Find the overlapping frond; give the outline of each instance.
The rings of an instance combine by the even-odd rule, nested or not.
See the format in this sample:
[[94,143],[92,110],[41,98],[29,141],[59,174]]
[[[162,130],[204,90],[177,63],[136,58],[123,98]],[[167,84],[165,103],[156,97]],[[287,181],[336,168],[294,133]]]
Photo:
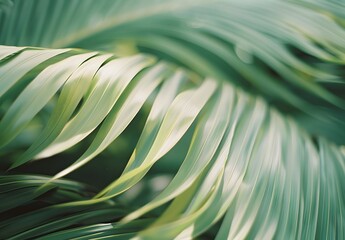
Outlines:
[[[34,158],[48,157],[63,151],[77,144],[94,131],[93,139],[87,150],[71,165],[48,180],[41,182],[45,185],[34,194],[26,196],[33,198],[49,190],[58,179],[79,168],[109,146],[125,129],[147,101],[151,109],[136,147],[121,176],[93,197],[88,199],[74,199],[66,203],[66,207],[88,206],[103,202],[120,195],[130,189],[143,178],[150,168],[164,157],[186,133],[192,125],[196,125],[187,153],[178,171],[166,188],[153,199],[115,224],[127,224],[151,211],[172,201],[164,213],[147,228],[138,230],[138,238],[149,239],[159,239],[163,234],[168,239],[187,239],[200,235],[225,216],[217,238],[270,238],[282,236],[305,239],[320,237],[344,237],[343,227],[344,215],[344,195],[342,186],[345,170],[345,155],[335,146],[320,138],[315,142],[289,118],[284,118],[261,99],[251,97],[227,83],[220,83],[211,79],[192,82],[187,71],[175,68],[146,55],[139,54],[129,57],[116,58],[112,55],[95,52],[81,52],[73,49],[59,50],[19,48],[8,55],[9,48],[5,47],[0,69],[0,82],[4,84],[2,99],[9,106],[0,122],[2,147],[6,150],[6,144],[10,144],[54,97],[52,113],[42,131],[38,132],[33,143],[25,152],[11,160],[14,168]],[[26,232],[19,228],[16,238],[37,236],[41,226]],[[54,234],[62,240],[74,232],[90,231],[87,227]],[[91,227],[97,233],[100,226]],[[75,215],[72,219],[81,219]],[[23,60],[26,64],[18,65]]]
[[[0,15],[1,44],[62,48],[63,47],[75,47],[96,50],[104,50],[120,54],[147,52],[186,67],[202,76],[231,81],[256,94],[263,95],[281,109],[292,109],[297,121],[313,133],[325,136],[340,144],[344,144],[345,135],[343,122],[345,101],[342,93],[345,89],[342,77],[344,61],[345,32],[342,26],[345,6],[340,3],[319,1],[311,2],[266,0],[262,1],[231,1],[217,0],[213,1],[195,0],[182,1],[156,0],[141,2],[136,0],[118,1],[114,2],[105,0],[97,1],[45,1],[29,0],[15,2],[12,7],[10,13],[4,13]],[[312,126],[306,122],[313,122]]]

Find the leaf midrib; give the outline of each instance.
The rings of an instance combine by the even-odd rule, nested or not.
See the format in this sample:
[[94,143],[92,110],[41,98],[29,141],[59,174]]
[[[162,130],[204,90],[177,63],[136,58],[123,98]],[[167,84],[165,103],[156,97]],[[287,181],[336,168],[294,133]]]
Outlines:
[[60,48],[70,46],[75,43],[96,34],[128,22],[131,22],[143,18],[165,13],[170,11],[183,10],[196,6],[200,6],[200,4],[209,4],[218,0],[201,0],[197,1],[193,1],[192,3],[185,4],[181,4],[181,2],[166,2],[150,8],[144,10],[140,9],[133,10],[133,12],[131,13],[125,11],[118,15],[111,18],[106,19],[97,24],[93,25],[89,25],[77,31],[75,31],[71,34],[63,38],[58,39],[51,44],[51,48]]

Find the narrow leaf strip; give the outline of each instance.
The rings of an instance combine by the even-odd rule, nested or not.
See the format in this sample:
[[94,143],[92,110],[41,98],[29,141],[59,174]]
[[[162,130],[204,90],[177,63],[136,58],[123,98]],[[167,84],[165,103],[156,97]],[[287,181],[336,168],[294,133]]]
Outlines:
[[94,52],[90,53],[82,54],[70,57],[48,67],[42,72],[27,86],[10,107],[3,118],[0,123],[0,147],[3,146],[9,142],[20,133],[20,132],[30,121],[47,103],[51,98],[60,88],[70,76],[79,66],[83,62],[97,53]]
[[66,125],[57,138],[44,150],[36,158],[42,158],[51,156],[67,149],[79,142],[91,133],[104,119],[109,113],[125,89],[136,74],[153,61],[141,55],[137,56],[113,60],[100,68],[95,77],[95,84],[92,85],[92,90],[79,111]]

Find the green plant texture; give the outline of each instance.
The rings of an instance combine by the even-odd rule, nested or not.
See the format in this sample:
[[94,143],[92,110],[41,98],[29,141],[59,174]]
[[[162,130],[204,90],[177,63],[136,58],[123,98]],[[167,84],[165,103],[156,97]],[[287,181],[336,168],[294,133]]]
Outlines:
[[345,2],[333,0],[55,0],[0,0],[0,239],[39,239],[43,240],[86,239],[184,240],[271,239],[321,239],[345,239]]

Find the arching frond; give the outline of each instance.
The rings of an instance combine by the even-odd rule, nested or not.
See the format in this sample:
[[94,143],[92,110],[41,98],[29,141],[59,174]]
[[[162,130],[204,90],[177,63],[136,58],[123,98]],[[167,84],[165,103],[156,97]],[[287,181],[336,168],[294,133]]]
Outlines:
[[[68,149],[81,141],[94,131],[92,142],[76,161],[49,180],[40,179],[44,186],[27,197],[34,199],[59,183],[58,179],[81,167],[111,144],[125,129],[147,101],[151,109],[141,135],[122,175],[92,198],[86,199],[73,199],[61,205],[62,209],[80,206],[92,206],[120,195],[130,189],[144,177],[146,173],[172,149],[192,125],[196,125],[187,153],[179,169],[166,188],[151,201],[128,215],[112,227],[100,225],[60,232],[67,224],[39,225],[43,220],[38,215],[36,225],[29,230],[20,228],[9,235],[19,239],[36,237],[50,231],[55,238],[68,239],[71,233],[86,234],[92,229],[91,234],[117,234],[116,225],[127,225],[147,213],[172,201],[161,216],[146,228],[137,229],[137,233],[127,232],[143,239],[159,239],[163,235],[168,239],[188,239],[200,235],[226,215],[217,237],[221,239],[246,238],[278,238],[282,237],[307,239],[312,238],[343,237],[344,199],[342,184],[345,171],[345,155],[336,147],[321,138],[315,142],[289,118],[285,118],[259,98],[251,97],[227,83],[220,83],[211,79],[192,81],[187,71],[176,69],[168,64],[142,54],[118,58],[107,54],[69,49],[63,50],[12,48],[12,54],[2,58],[0,82],[4,83],[2,101],[8,107],[0,122],[2,148],[6,148],[49,103],[53,104],[50,117],[43,129],[36,134],[34,142],[24,153],[10,160],[14,168],[33,158],[47,157]],[[71,216],[71,221],[83,219],[86,213]],[[24,203],[9,201],[11,208]],[[26,61],[21,67],[14,69],[20,61]],[[10,50],[4,47],[4,55]],[[12,194],[26,194],[17,191]]]
[[[199,0],[96,0],[0,0],[0,65],[0,170],[5,172],[0,175],[0,239],[9,239],[259,239],[345,239],[345,191],[345,148],[335,144],[345,144],[345,98],[344,71],[345,55],[344,4],[339,1],[287,1],[265,0],[261,1]],[[93,189],[79,182],[61,179],[65,177],[90,183]]]
[[289,109],[290,113],[296,116],[296,120],[312,133],[323,135],[343,145],[345,136],[343,120],[345,101],[342,92],[345,91],[342,70],[344,63],[345,32],[341,25],[343,21],[341,13],[345,11],[344,4],[320,1],[312,2],[266,0],[262,1],[231,1],[217,0],[213,1],[195,0],[182,1],[156,0],[142,2],[137,0],[117,1],[78,1],[74,0],[48,1],[27,0],[14,2],[9,13],[0,14],[0,44],[62,48],[60,47],[73,47],[114,52],[120,55],[131,53],[147,52],[188,68],[202,76],[230,81],[256,94],[261,94],[280,109]]

